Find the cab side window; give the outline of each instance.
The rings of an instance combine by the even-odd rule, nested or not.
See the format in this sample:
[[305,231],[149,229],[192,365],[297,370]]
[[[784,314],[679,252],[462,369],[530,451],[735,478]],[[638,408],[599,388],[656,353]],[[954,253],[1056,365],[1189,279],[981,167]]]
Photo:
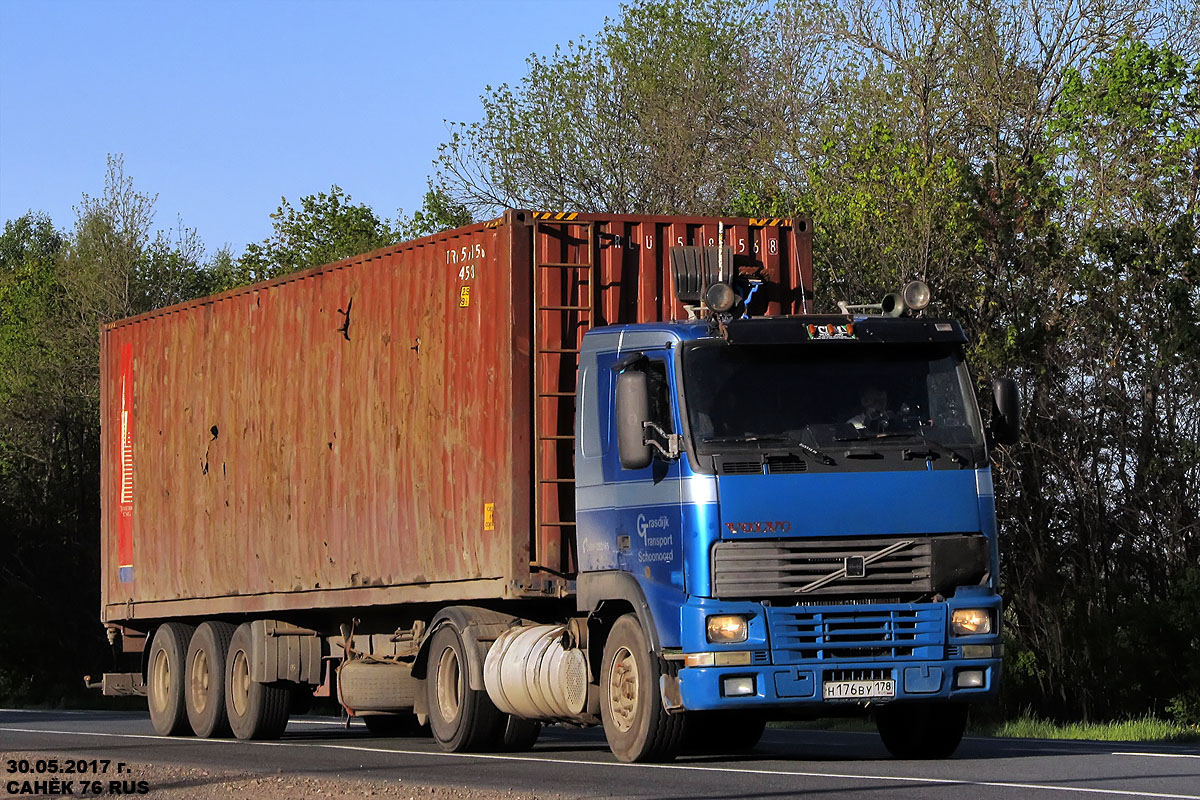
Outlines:
[[[650,402],[651,418],[664,432],[669,434],[674,432],[673,415],[666,366],[665,362],[660,360],[648,360],[645,365],[644,370],[647,375],[650,393]],[[656,432],[652,432],[655,437],[661,439]]]

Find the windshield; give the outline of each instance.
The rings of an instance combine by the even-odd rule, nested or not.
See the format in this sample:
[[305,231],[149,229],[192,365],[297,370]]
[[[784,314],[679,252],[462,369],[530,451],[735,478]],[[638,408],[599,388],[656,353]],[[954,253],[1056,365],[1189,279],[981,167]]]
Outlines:
[[955,345],[848,344],[843,346],[739,345],[700,343],[687,350],[683,362],[687,412],[696,451],[707,454],[740,446],[762,448],[776,442],[814,446],[845,446],[845,442],[916,439],[946,445],[973,445],[981,442],[979,420],[959,348]]

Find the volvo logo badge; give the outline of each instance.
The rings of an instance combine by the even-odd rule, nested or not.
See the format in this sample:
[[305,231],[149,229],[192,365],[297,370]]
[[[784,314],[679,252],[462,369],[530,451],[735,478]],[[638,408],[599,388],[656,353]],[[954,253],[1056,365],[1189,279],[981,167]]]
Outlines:
[[845,557],[843,561],[843,566],[830,573],[794,590],[795,593],[809,593],[814,592],[831,583],[844,578],[864,578],[866,565],[883,559],[912,545],[915,540],[903,540],[890,545],[870,554],[864,556],[860,555]]

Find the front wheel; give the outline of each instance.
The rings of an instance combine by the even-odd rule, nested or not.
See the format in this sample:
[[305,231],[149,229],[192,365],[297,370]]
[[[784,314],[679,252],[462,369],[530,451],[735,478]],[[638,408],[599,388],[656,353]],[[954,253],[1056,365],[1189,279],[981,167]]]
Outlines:
[[904,759],[938,759],[950,757],[961,742],[967,722],[967,705],[958,703],[892,703],[880,707],[876,714],[877,727],[885,746],[894,757]]
[[662,704],[659,688],[659,678],[668,668],[667,664],[651,652],[644,632],[635,615],[627,613],[615,622],[605,644],[601,675],[601,713],[605,734],[611,750],[621,762],[668,761],[674,759],[681,748],[685,719],[683,714],[668,714]]

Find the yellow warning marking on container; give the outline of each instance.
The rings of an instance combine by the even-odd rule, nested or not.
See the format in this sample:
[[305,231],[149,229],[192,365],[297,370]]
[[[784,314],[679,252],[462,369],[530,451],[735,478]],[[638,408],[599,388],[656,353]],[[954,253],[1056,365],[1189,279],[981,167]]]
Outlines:
[[578,212],[533,212],[534,219],[542,220],[571,221],[575,220],[578,216]]
[[491,531],[495,529],[495,503],[484,503],[483,509],[484,523],[484,531]]
[[497,219],[489,221],[485,223],[485,229],[491,229],[498,228],[503,222],[503,218],[497,218]]
[[753,218],[749,218],[749,225],[756,227],[776,227],[780,226],[791,227],[791,219],[783,218],[763,218],[759,219]]
[[462,286],[460,289],[458,307],[461,308],[465,308],[470,306],[471,296],[471,291],[470,286]]

